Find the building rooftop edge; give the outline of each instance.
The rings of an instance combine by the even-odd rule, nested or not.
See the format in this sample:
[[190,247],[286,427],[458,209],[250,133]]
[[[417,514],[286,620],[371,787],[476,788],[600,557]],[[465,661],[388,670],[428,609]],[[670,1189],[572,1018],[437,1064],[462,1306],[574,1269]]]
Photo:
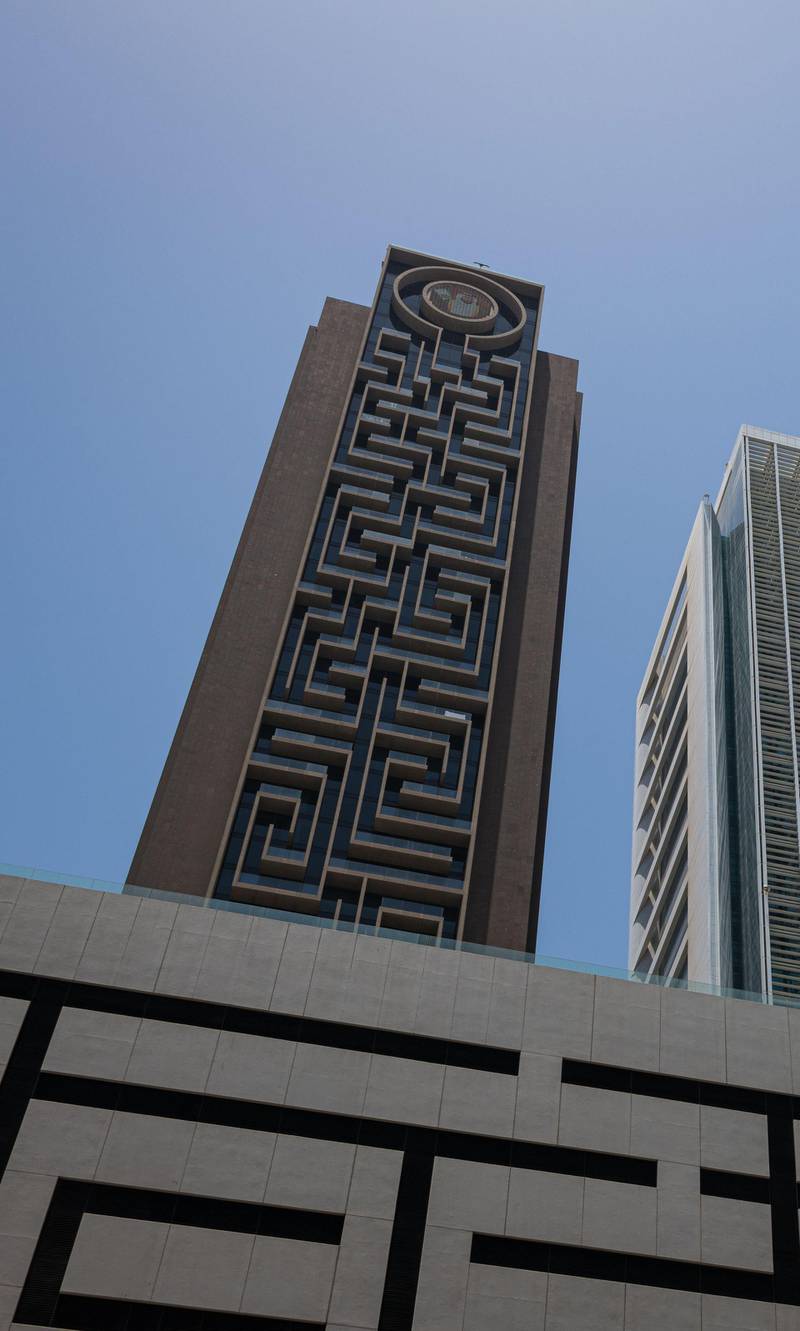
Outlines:
[[211,897],[197,897],[179,892],[166,891],[18,865],[0,863],[0,888],[9,881],[34,882],[72,890],[102,892],[173,903],[191,909],[205,909],[249,915],[282,923],[335,931],[442,950],[474,954],[509,961],[657,987],[680,989],[690,992],[778,1006],[800,1007],[800,999],[796,1002],[689,980],[666,979],[616,967],[518,951],[460,940],[439,938],[369,925],[355,924]]
[[420,251],[403,246],[390,244],[387,248],[387,260],[395,258],[405,262],[418,260],[425,264],[434,264],[482,275],[505,284],[518,293],[522,292],[535,295],[542,299],[545,289],[542,283],[503,272],[488,265],[483,267],[470,263]]

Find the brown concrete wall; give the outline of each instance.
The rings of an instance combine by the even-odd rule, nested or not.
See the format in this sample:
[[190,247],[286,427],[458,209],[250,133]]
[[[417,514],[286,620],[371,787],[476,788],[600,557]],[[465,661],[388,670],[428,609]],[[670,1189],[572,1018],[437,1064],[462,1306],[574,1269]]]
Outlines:
[[510,948],[534,950],[537,928],[576,468],[581,399],[576,390],[578,361],[538,352],[508,592],[464,934],[466,939]]
[[207,894],[236,787],[246,757],[309,531],[370,312],[359,304],[327,299],[318,326],[310,327],[252,504],[168,757],[127,876],[130,883],[202,895]]

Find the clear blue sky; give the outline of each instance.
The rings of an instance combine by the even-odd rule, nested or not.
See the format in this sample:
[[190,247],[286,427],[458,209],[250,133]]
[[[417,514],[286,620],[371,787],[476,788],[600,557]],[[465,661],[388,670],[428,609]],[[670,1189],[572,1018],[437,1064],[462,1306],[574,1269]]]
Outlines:
[[0,859],[110,878],[123,878],[183,702],[307,325],[316,319],[326,294],[369,303],[388,241],[525,275],[546,285],[542,345],[580,359],[585,402],[540,945],[549,954],[625,964],[634,694],[700,497],[715,491],[740,422],[800,433],[798,7],[795,0],[514,0],[497,6],[472,0],[310,0],[291,6],[268,0],[4,0],[0,13],[2,352],[2,694]]

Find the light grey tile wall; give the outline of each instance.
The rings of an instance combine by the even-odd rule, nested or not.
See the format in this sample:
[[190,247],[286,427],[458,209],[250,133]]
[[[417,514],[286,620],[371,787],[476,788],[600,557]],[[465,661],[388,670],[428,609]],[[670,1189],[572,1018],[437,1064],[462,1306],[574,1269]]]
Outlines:
[[297,1048],[294,1042],[222,1030],[214,1047],[206,1084],[209,1093],[256,1101],[281,1104],[285,1100]]
[[785,1007],[766,1005],[731,999],[725,999],[727,1076],[731,1083],[788,1093],[792,1092],[791,1062],[789,1038],[788,1011]]
[[181,1192],[261,1203],[264,1197],[277,1138],[274,1133],[228,1127],[207,1123],[198,1123],[194,1129],[180,1185]]
[[665,1161],[695,1164],[700,1163],[700,1105],[633,1094],[631,1101],[631,1123],[630,1150],[633,1155]]
[[584,1246],[600,1249],[604,1248],[633,1253],[656,1254],[657,1193],[653,1188],[587,1177],[585,1184],[581,1242]]
[[139,1027],[125,1074],[125,1080],[151,1086],[199,1092],[205,1090],[220,1037],[219,1031],[144,1018]]
[[117,1080],[124,1079],[141,1024],[139,1019],[121,1015],[67,1007],[63,1007],[43,1063],[44,1070],[67,1074]]
[[426,1227],[412,1331],[462,1331],[470,1262],[471,1233],[466,1230],[454,1230],[430,1225]]
[[25,880],[20,888],[0,938],[0,967],[14,970],[33,971],[46,938],[63,890],[59,885],[41,883]]
[[776,1323],[776,1310],[774,1305],[716,1295],[703,1294],[701,1298],[703,1331],[775,1331]]
[[[17,1304],[21,1290],[21,1286],[0,1285],[0,1331],[6,1331],[13,1326],[12,1320]],[[24,1331],[32,1331],[29,1327]]]
[[657,1219],[657,1255],[673,1260],[699,1261],[701,1256],[701,1212],[700,1171],[698,1166],[659,1162],[658,1168]]
[[9,997],[0,997],[0,1077],[3,1072],[14,1047],[18,1034],[28,1008],[28,1001]]
[[617,1331],[624,1326],[625,1286],[615,1282],[564,1276],[550,1275],[548,1283],[548,1293],[545,1331]]
[[512,1168],[510,1175],[506,1232],[511,1236],[573,1245],[580,1244],[583,1216],[585,1181],[583,1177]]
[[264,1199],[270,1204],[288,1207],[342,1213],[346,1209],[356,1151],[355,1146],[347,1143],[321,1141],[282,1134],[277,1140]]
[[608,1152],[628,1154],[630,1146],[631,1122],[631,1094],[571,1084],[563,1084],[561,1092],[559,1127],[559,1142],[564,1145]]
[[239,1311],[256,1240],[252,1234],[230,1232],[177,1225],[170,1225],[153,1292],[154,1300],[164,1303],[226,1311]]
[[596,979],[591,1058],[596,1062],[658,1072],[660,1051],[660,1021],[661,991],[660,987],[619,981],[600,976]]
[[[46,974],[255,1008],[522,1050],[519,1076],[312,1045],[65,1007],[45,1058],[45,1070],[478,1134],[637,1156],[658,1161],[658,1189],[438,1157],[434,1166],[414,1331],[482,1331],[496,1324],[514,1330],[717,1331],[800,1331],[799,1311],[741,1300],[469,1265],[472,1231],[770,1271],[772,1262],[769,1207],[700,1195],[699,1166],[768,1175],[767,1122],[762,1115],[561,1083],[563,1057],[779,1091],[800,1089],[800,1012],[647,987],[487,957],[181,905],[0,879],[0,963]],[[0,1193],[0,1329],[8,1326],[57,1175],[345,1214],[342,1248],[291,1241],[174,1227],[85,1216],[68,1273],[75,1289],[94,1283],[119,1297],[151,1297],[286,1318],[326,1321],[336,1331],[375,1331],[402,1161],[399,1151],[33,1100],[28,1109]],[[0,1067],[27,1008],[24,1001],[0,1000]]]
[[403,1121],[408,1123],[434,1127],[438,1125],[444,1082],[444,1067],[439,1064],[415,1062],[410,1069],[407,1061],[385,1055],[372,1055],[366,1095],[363,1107],[365,1115],[374,1118]]
[[240,1310],[246,1314],[310,1321],[326,1322],[337,1258],[337,1248],[332,1245],[256,1236]]
[[152,1296],[169,1230],[169,1224],[123,1218],[85,1214],[82,1218],[62,1284],[64,1292],[130,1300],[149,1300]]
[[8,1169],[0,1182],[0,1286],[21,1286],[25,1279],[56,1180],[53,1176],[22,1173]]
[[513,1136],[521,1140],[555,1143],[558,1138],[559,1116],[561,1096],[562,1059],[553,1055],[522,1052],[520,1056]]
[[349,1114],[360,1115],[363,1109],[370,1069],[370,1055],[364,1052],[299,1044],[293,1063],[285,1101],[297,1107]]
[[347,1203],[347,1208],[352,1214],[385,1219],[393,1219],[402,1163],[402,1153],[394,1150],[358,1145],[356,1151]]
[[701,1255],[704,1262],[717,1265],[764,1271],[771,1271],[773,1267],[771,1213],[768,1205],[741,1200],[704,1195],[701,1199]]
[[195,1124],[182,1120],[114,1111],[96,1169],[96,1178],[104,1182],[174,1191],[178,1189],[182,1180],[194,1134]]
[[695,1293],[627,1284],[626,1289],[624,1331],[701,1331],[701,1296]]
[[440,1116],[440,1126],[447,1129],[509,1138],[513,1133],[517,1092],[517,1080],[515,1076],[449,1065],[445,1071]]
[[485,1331],[489,1328],[501,1328],[505,1331],[544,1331],[547,1290],[547,1277],[545,1273],[487,1266],[470,1266],[463,1324],[465,1331]]
[[763,1115],[703,1105],[700,1109],[701,1137],[701,1166],[752,1174],[765,1175],[769,1173],[767,1121]]
[[360,1216],[348,1215],[345,1219],[328,1314],[329,1321],[350,1324],[362,1328],[377,1328],[379,1322],[385,1275],[392,1230],[392,1221]]
[[90,1179],[94,1176],[112,1119],[112,1111],[32,1100],[27,1109],[9,1160],[9,1169],[20,1172]]
[[428,1211],[428,1218],[431,1225],[444,1228],[502,1234],[505,1228],[509,1186],[509,1168],[490,1164],[437,1157],[434,1164]]
[[577,1059],[589,1059],[591,1054],[593,1027],[595,976],[530,966],[528,977],[522,1047],[528,1051],[554,1054]]
[[660,1072],[667,1074],[713,1081],[726,1081],[725,1006],[721,1000],[711,996],[668,988],[661,994]]

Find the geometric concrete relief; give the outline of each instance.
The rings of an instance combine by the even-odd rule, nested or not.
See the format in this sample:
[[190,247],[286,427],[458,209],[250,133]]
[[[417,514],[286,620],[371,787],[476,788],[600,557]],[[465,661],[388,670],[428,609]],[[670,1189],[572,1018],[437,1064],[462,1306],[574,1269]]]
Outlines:
[[370,1331],[658,1331],[800,1327],[800,1250],[795,1142],[800,1041],[798,1012],[558,971],[508,960],[189,905],[97,893],[6,878],[0,892],[0,1329],[30,1327]]
[[488,718],[491,706],[525,439],[542,289],[518,282],[519,294],[479,273],[417,264],[389,256],[347,410],[247,763],[214,886],[214,894],[341,919],[455,937],[463,923]]

